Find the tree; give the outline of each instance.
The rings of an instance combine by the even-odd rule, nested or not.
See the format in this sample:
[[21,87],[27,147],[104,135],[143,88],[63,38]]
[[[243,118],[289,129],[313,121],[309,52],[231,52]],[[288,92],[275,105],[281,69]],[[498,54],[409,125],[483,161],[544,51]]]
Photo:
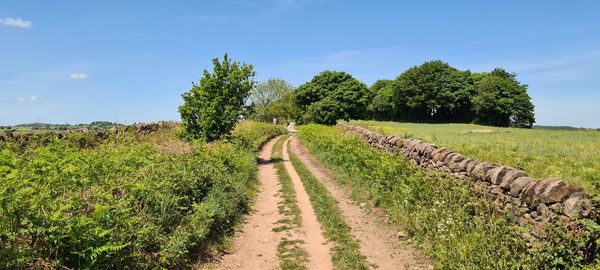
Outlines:
[[301,118],[302,114],[301,110],[293,100],[293,92],[287,92],[282,98],[272,103],[267,107],[266,114],[266,119],[271,119],[275,118],[279,120],[296,120]]
[[516,74],[508,72],[500,68],[496,68],[491,72],[482,76],[477,85],[477,94],[473,100],[476,116],[475,122],[480,124],[507,127],[531,128],[535,122],[534,111],[534,107],[529,96],[526,91],[527,85],[521,84],[516,78]]
[[[250,102],[254,108],[254,117],[259,120],[268,121],[275,117],[275,118],[285,116],[276,114],[281,112],[270,111],[270,109],[277,108],[283,106],[287,106],[287,104],[281,104],[286,101],[291,102],[291,99],[284,100],[285,97],[294,90],[294,87],[287,83],[285,80],[277,78],[272,78],[264,82],[260,83],[251,91],[250,98]],[[276,103],[280,103],[275,106],[272,105]]]
[[390,86],[393,81],[392,80],[384,79],[379,79],[368,88],[371,90],[373,96],[377,95],[379,92],[381,90],[389,86]]
[[[294,100],[305,113],[309,113],[308,109],[312,104],[328,99],[321,104],[316,105],[310,112],[315,113],[317,108],[321,111],[328,109],[341,110],[341,113],[337,111],[332,111],[328,113],[328,117],[335,115],[353,119],[364,119],[367,115],[367,108],[371,101],[372,95],[367,86],[363,83],[354,78],[349,74],[345,72],[324,71],[314,77],[311,81],[304,84],[297,88],[294,92]],[[305,117],[309,119],[316,119],[313,117]],[[324,112],[318,114],[324,116]],[[338,103],[334,106],[333,107],[333,103]]]
[[394,103],[395,101],[398,116],[406,120],[428,121],[441,122],[468,122],[472,120],[473,116],[473,112],[471,99],[474,89],[470,71],[460,71],[441,61],[430,61],[418,66],[413,67],[407,70],[398,77],[392,84],[394,91]]
[[331,125],[335,125],[338,119],[348,120],[348,115],[340,105],[340,103],[330,98],[326,98],[310,105],[307,110],[307,114],[309,121],[320,124]]
[[397,115],[396,103],[394,101],[394,93],[393,89],[390,84],[378,91],[368,108],[368,110],[372,113],[373,119],[380,120],[388,120],[395,119]]
[[212,60],[214,66],[212,73],[204,69],[204,73],[198,84],[192,82],[192,90],[183,94],[184,104],[179,107],[184,130],[184,136],[195,139],[203,139],[207,141],[212,141],[220,139],[231,131],[244,111],[244,104],[248,97],[251,90],[255,84],[254,78],[255,74],[253,66],[230,60],[227,54],[225,54],[221,63],[218,58]]

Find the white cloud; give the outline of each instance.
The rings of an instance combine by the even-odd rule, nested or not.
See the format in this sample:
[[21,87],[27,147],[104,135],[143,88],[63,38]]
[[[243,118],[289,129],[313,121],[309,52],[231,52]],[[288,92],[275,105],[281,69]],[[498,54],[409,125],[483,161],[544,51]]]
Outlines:
[[17,18],[7,17],[3,19],[0,19],[0,23],[1,23],[6,26],[16,27],[21,28],[30,28],[33,26],[33,22],[31,21],[24,20],[20,18]]
[[37,95],[32,95],[28,97],[19,97],[18,96],[17,101],[22,102],[31,101],[35,101],[39,99],[39,96]]
[[75,80],[87,80],[89,78],[88,74],[82,73],[75,73],[70,75],[70,79]]

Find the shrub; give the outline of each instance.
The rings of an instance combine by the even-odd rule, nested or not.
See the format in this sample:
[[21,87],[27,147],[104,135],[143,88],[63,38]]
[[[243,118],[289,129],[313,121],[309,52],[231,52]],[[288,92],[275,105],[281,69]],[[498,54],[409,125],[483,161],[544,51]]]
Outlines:
[[183,94],[184,104],[179,107],[184,130],[183,136],[194,139],[203,139],[207,141],[212,141],[217,140],[228,134],[233,128],[244,112],[244,105],[255,83],[253,79],[255,75],[252,65],[241,64],[235,61],[232,63],[226,53],[221,63],[217,58],[213,59],[214,68],[212,73],[206,70],[198,85],[194,83],[190,91]]

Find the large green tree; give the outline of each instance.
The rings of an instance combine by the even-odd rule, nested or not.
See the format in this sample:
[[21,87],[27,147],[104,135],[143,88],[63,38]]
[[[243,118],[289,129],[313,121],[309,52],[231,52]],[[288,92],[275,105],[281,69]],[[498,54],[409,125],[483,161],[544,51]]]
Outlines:
[[[363,119],[368,115],[367,108],[371,101],[372,97],[372,93],[365,84],[359,81],[346,72],[324,71],[314,77],[311,81],[304,84],[297,88],[294,92],[294,100],[306,114],[305,116],[309,121],[322,122],[318,119],[328,119],[328,124],[333,124],[330,119],[336,117],[339,119]],[[323,100],[323,102],[314,106],[309,110],[310,106]],[[314,118],[318,115],[328,117],[320,117]]]
[[496,68],[492,72],[485,74],[478,80],[477,87],[477,94],[474,98],[474,106],[476,113],[476,117],[475,122],[482,124],[497,126],[508,127],[531,128],[535,122],[534,111],[534,106],[527,92],[527,85],[521,84],[516,78],[516,74],[508,72],[500,68]]
[[378,120],[388,120],[395,119],[396,115],[396,105],[394,102],[394,92],[392,86],[393,80],[381,79],[375,82],[370,87],[373,97],[372,101],[368,107],[368,111],[372,114],[372,118]]
[[198,84],[192,82],[192,90],[183,94],[184,104],[179,107],[185,136],[194,139],[203,139],[209,141],[218,140],[231,131],[244,111],[244,105],[249,95],[250,91],[254,88],[255,84],[254,78],[255,74],[253,66],[230,60],[227,54],[225,54],[221,63],[218,58],[213,59],[213,71],[204,70],[204,73]]
[[284,117],[288,114],[284,113],[286,115],[277,115],[284,112],[278,109],[290,105],[285,102],[291,102],[290,95],[294,88],[284,80],[279,78],[272,78],[264,82],[258,83],[256,87],[251,92],[249,100],[253,107],[254,113],[254,118],[263,121],[268,121],[273,118]]
[[412,67],[397,77],[397,79],[392,83],[396,113],[401,118],[407,120],[445,122],[468,122],[472,120],[474,113],[471,99],[474,93],[474,88],[470,71],[460,71],[441,61],[430,61],[418,66]]

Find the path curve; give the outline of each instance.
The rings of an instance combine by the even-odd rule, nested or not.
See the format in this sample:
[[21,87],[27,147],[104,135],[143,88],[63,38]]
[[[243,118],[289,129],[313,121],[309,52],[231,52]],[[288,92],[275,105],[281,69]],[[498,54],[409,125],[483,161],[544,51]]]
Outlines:
[[373,212],[369,213],[353,202],[342,187],[332,179],[330,171],[325,168],[308,153],[307,149],[302,146],[296,136],[291,137],[291,146],[292,152],[296,154],[300,160],[312,174],[324,184],[330,193],[337,201],[342,214],[346,222],[351,228],[351,233],[356,239],[360,241],[360,250],[362,254],[366,256],[368,261],[373,264],[379,269],[433,269],[433,266],[429,264],[423,256],[412,246],[398,237],[398,231],[391,226],[383,223],[386,219],[381,210],[375,209]]
[[258,155],[258,175],[260,182],[260,186],[259,193],[256,200],[253,205],[253,211],[247,218],[241,232],[237,232],[233,241],[234,245],[229,254],[224,255],[221,259],[221,262],[210,268],[214,269],[279,269],[279,259],[277,255],[277,247],[281,239],[281,234],[273,231],[274,224],[282,218],[281,214],[278,211],[278,205],[281,199],[278,195],[278,191],[280,187],[274,166],[270,161],[273,147],[279,137],[270,140],[263,145]]

